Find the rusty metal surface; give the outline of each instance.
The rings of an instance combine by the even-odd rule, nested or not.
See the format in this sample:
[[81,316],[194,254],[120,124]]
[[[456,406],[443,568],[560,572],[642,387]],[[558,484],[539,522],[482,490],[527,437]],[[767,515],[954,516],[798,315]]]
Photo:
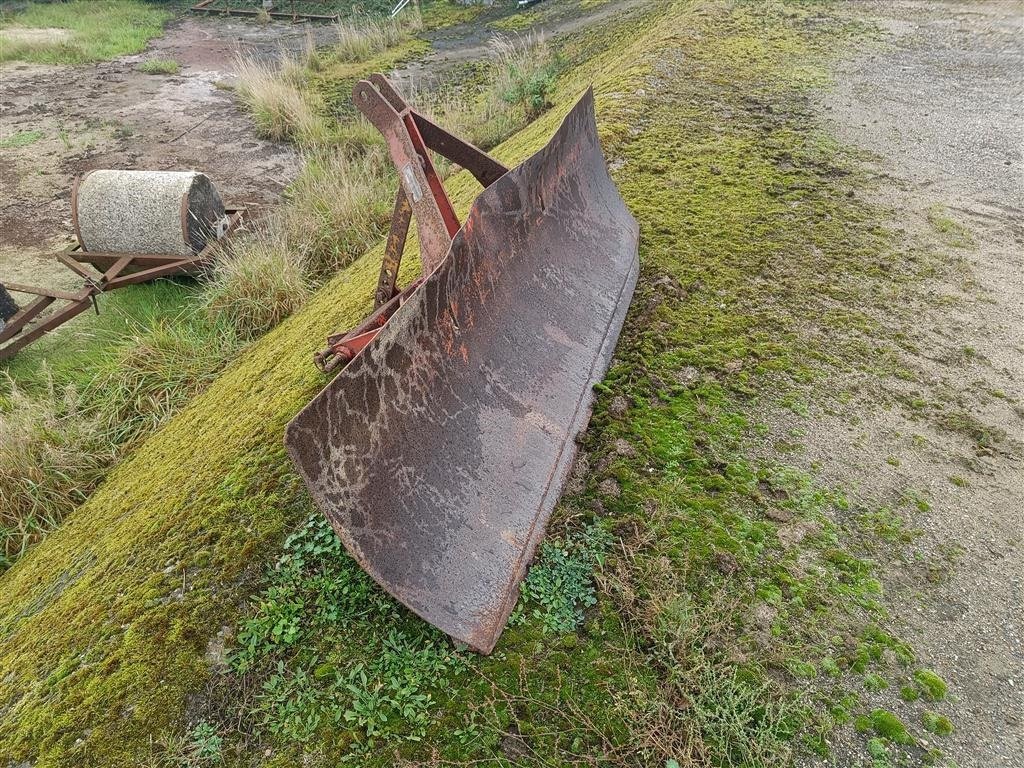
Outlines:
[[558,499],[575,452],[575,437],[589,421],[593,384],[604,375],[638,276],[637,227],[608,175],[597,138],[592,93],[586,93],[545,148],[486,189],[475,202],[448,255],[371,342],[287,427],[286,447],[318,503],[355,559],[387,590],[421,617],[479,652],[491,651],[517,599],[518,587]]
[[353,100],[356,106],[384,137],[392,160],[398,172],[400,182],[412,208],[416,223],[424,274],[431,272],[447,254],[458,225],[449,201],[442,188],[435,169],[407,107],[400,112],[388,99],[395,94],[391,89],[380,90],[380,85],[364,79],[357,83],[353,91]]

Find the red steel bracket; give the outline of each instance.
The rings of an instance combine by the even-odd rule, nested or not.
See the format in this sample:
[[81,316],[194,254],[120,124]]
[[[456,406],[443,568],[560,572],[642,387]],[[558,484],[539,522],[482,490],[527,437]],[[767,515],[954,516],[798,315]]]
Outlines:
[[[382,74],[375,74],[356,85],[353,92],[354,104],[384,136],[392,160],[399,173],[400,184],[374,300],[375,311],[368,320],[352,331],[328,337],[328,348],[314,355],[315,364],[325,372],[334,371],[348,363],[379,331],[410,292],[443,261],[460,226],[459,221],[428,151],[433,151],[466,169],[486,188],[508,172],[507,168],[478,148],[448,132],[410,107]],[[416,220],[420,246],[422,277],[400,293],[396,283],[410,223],[414,216]]]

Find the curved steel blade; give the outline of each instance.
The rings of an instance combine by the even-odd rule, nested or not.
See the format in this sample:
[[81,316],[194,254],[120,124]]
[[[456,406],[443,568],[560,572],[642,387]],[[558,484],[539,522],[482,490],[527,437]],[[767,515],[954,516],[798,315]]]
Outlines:
[[480,193],[445,259],[375,338],[288,426],[285,444],[315,499],[355,559],[383,587],[422,618],[484,654],[493,648],[515,603],[520,583],[571,467],[577,434],[586,427],[592,402],[592,387],[605,373],[636,282],[638,228],[608,174],[597,136],[592,92],[587,91],[546,147]]

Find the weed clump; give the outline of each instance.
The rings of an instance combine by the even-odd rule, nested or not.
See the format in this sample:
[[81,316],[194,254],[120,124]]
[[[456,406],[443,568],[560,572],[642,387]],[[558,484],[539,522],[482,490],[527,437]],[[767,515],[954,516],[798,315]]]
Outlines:
[[78,391],[73,388],[57,391],[50,377],[43,396],[29,397],[8,378],[10,393],[0,403],[0,572],[6,569],[25,549],[59,524],[65,516],[86,498],[116,454],[115,448],[107,439],[100,414],[85,414]]
[[490,45],[498,73],[493,88],[505,105],[520,109],[528,122],[551,106],[550,96],[562,62],[554,53],[543,33],[530,34],[516,39],[496,35]]
[[576,533],[571,533],[563,538],[551,538],[542,543],[537,560],[520,586],[521,599],[509,621],[514,624],[522,624],[528,615],[539,620],[544,631],[557,634],[571,632],[582,624],[586,608],[596,605],[597,599],[593,581],[593,568],[603,562],[606,550],[611,542],[609,534],[596,524]]
[[139,66],[139,70],[146,74],[159,74],[172,75],[180,72],[181,66],[176,60],[167,58],[156,58],[146,60]]
[[275,140],[291,140],[302,143],[313,144],[327,140],[330,132],[324,113],[325,107],[314,91],[303,88],[304,67],[301,61],[289,54],[283,54],[280,64],[251,54],[239,53],[234,61],[237,78],[236,93],[253,116],[258,135]]
[[422,30],[424,26],[419,10],[414,8],[407,11],[397,18],[376,19],[368,18],[359,18],[340,22],[337,27],[338,38],[333,50],[339,60],[349,62],[362,62],[410,38],[413,34]]
[[288,247],[288,239],[277,218],[273,218],[261,230],[235,243],[231,252],[218,259],[210,271],[199,300],[210,317],[226,321],[242,339],[253,339],[269,331],[303,304],[311,290],[297,255]]

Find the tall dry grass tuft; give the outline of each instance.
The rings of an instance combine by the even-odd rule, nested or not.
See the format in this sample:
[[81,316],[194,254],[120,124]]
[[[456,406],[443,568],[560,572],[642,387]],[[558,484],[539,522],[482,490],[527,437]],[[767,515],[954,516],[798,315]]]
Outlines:
[[225,320],[242,338],[249,339],[265,333],[302,305],[313,289],[353,260],[386,233],[395,191],[385,179],[387,164],[383,150],[374,148],[355,154],[339,146],[307,152],[302,172],[289,189],[285,203],[249,236],[236,238],[231,254],[222,258],[213,268],[201,300],[210,318]]
[[290,140],[304,144],[315,144],[329,140],[330,128],[324,114],[325,108],[323,102],[314,92],[301,87],[306,71],[303,61],[289,54],[282,54],[281,61],[271,61],[249,54],[239,53],[235,59],[235,68],[238,79],[236,92],[255,120],[257,132],[261,136],[276,140]]
[[135,326],[107,359],[93,378],[81,391],[81,402],[88,412],[99,415],[105,436],[110,443],[124,447],[158,428],[213,380],[238,347],[236,336],[228,326],[207,323],[197,317],[182,317],[169,321],[161,321],[149,326]]
[[386,180],[391,164],[382,148],[373,147],[354,153],[339,147],[307,152],[302,172],[289,189],[285,218],[292,246],[300,253],[304,274],[315,283],[319,283],[360,255],[387,231],[394,197],[394,185]]
[[424,29],[423,21],[418,9],[409,9],[397,19],[382,19],[358,18],[340,22],[337,27],[338,40],[334,48],[335,54],[340,60],[352,62],[365,61],[373,56],[406,40],[413,34]]
[[270,330],[298,308],[309,296],[310,286],[303,273],[299,255],[290,250],[287,233],[279,217],[271,217],[262,228],[251,235],[237,240],[231,253],[225,254],[214,266],[202,295],[203,306],[210,316],[227,322],[243,340],[253,339]]
[[79,391],[74,386],[56,387],[48,374],[44,391],[29,396],[8,378],[4,387],[11,392],[0,400],[0,572],[28,547],[59,525],[92,491],[123,451],[160,425],[212,380],[238,347],[233,332],[182,317],[180,321],[135,328],[102,363],[95,376]]
[[496,70],[496,76],[491,89],[491,95],[505,105],[520,109],[527,121],[533,120],[550,106],[549,96],[561,67],[561,61],[542,32],[514,37],[496,35],[489,44]]
[[0,571],[5,569],[26,548],[59,524],[67,514],[86,498],[116,454],[116,449],[107,441],[101,418],[83,413],[78,394],[72,388],[58,393],[50,377],[47,392],[38,398],[24,394],[8,377],[7,383],[10,393],[0,414]]

